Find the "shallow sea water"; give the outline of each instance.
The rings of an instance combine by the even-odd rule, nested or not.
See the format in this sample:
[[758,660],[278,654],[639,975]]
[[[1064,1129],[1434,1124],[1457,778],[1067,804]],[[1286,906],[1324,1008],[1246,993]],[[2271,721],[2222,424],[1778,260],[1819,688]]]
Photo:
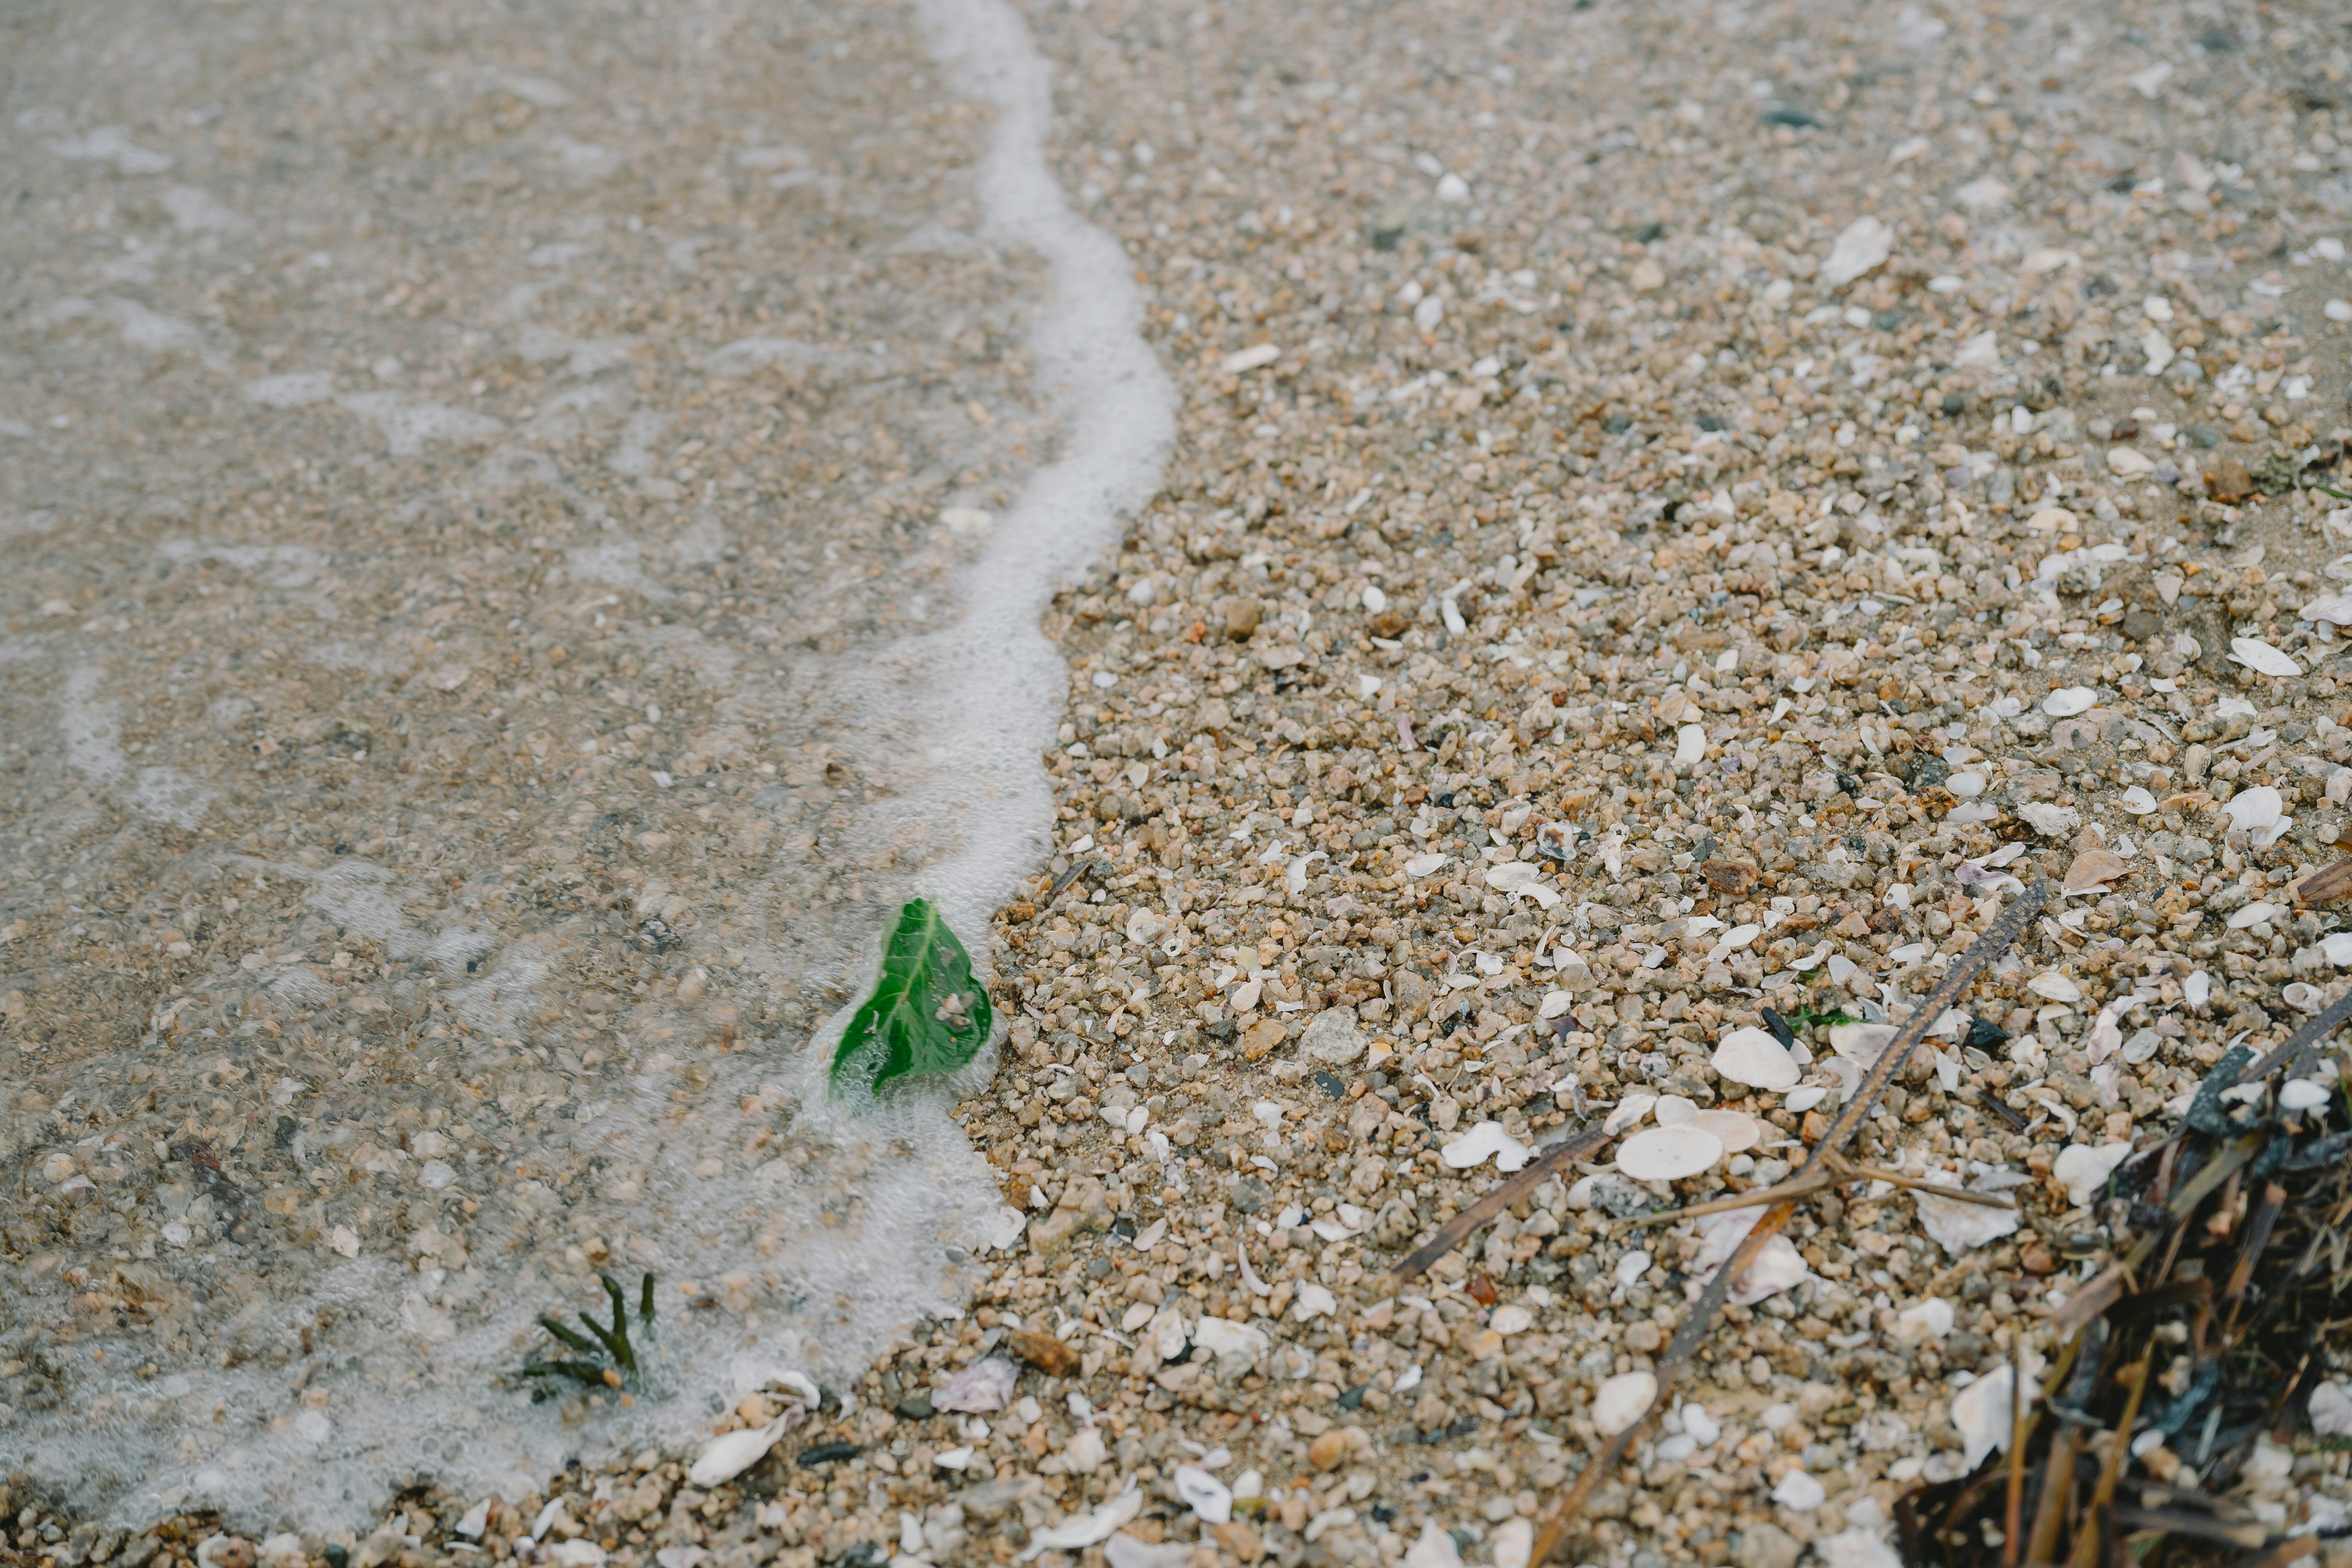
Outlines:
[[[1035,759],[1051,740],[1063,678],[1036,623],[1056,575],[1083,569],[1154,486],[1171,411],[1115,242],[1070,217],[1045,173],[1046,78],[1008,6],[931,0],[913,10],[735,4],[444,10],[234,0],[201,10],[120,0],[11,22],[0,165],[18,190],[0,300],[0,760],[11,802],[0,879],[0,1463],[124,1522],[209,1504],[246,1529],[348,1530],[412,1477],[521,1496],[567,1458],[692,1439],[719,1409],[788,1371],[837,1388],[919,1314],[952,1312],[1013,1218],[937,1092],[853,1111],[825,1095],[824,1050],[898,900],[925,892],[971,937],[1037,858],[1051,802]],[[656,1275],[659,1313],[641,1396],[537,1399],[512,1373],[545,1346],[537,1314],[602,1304],[596,1274]]]

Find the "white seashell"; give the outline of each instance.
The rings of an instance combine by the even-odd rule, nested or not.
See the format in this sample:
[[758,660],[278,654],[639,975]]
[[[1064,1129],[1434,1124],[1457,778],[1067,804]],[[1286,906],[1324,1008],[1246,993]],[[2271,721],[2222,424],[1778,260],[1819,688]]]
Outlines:
[[1626,1139],[1618,1151],[1616,1164],[1621,1173],[1637,1181],[1671,1181],[1685,1178],[1709,1169],[1724,1157],[1723,1145],[1713,1134],[1689,1125],[1652,1128]]
[[2060,971],[2050,971],[2035,976],[2027,983],[2029,990],[2053,1002],[2069,1005],[2077,1004],[2083,1000],[2083,994],[2078,984],[2070,976]]
[[2158,805],[2155,798],[2146,788],[2135,785],[2125,790],[2119,798],[2119,803],[2125,810],[2135,815],[2144,816],[2154,812]]
[[1756,1146],[1762,1139],[1762,1131],[1755,1119],[1742,1112],[1718,1110],[1711,1110],[1699,1112],[1689,1120],[1689,1124],[1714,1134],[1722,1145],[1727,1155],[1735,1154]]
[[1899,1312],[1896,1317],[1895,1337],[1899,1342],[1908,1345],[1939,1342],[1948,1334],[1955,1323],[1956,1315],[1951,1304],[1939,1298],[1927,1298]]
[[1126,923],[1126,933],[1129,941],[1140,944],[1147,944],[1155,941],[1168,931],[1171,922],[1169,915],[1147,906],[1139,906],[1129,915]]
[[1466,1134],[1444,1147],[1440,1154],[1449,1167],[1459,1170],[1472,1168],[1493,1157],[1498,1169],[1506,1173],[1517,1172],[1527,1163],[1531,1152],[1506,1131],[1500,1122],[1489,1121],[1477,1123]]
[[2258,900],[2249,903],[2232,913],[2226,921],[2227,929],[2233,931],[2244,930],[2273,918],[2284,911],[2284,906],[2266,901]]
[[1654,1118],[1661,1126],[1673,1126],[1690,1122],[1699,1113],[1696,1103],[1684,1096],[1670,1094],[1660,1097],[1654,1110]]
[[[2007,1450],[2012,1435],[2011,1398],[2015,1368],[2005,1363],[1994,1372],[1976,1380],[1954,1397],[1951,1406],[1952,1421],[1963,1438],[1963,1469],[1971,1471],[1994,1449]],[[2027,1379],[2021,1408],[2029,1411],[2038,1400],[2038,1388],[2032,1379]]]
[[1514,1302],[1496,1307],[1487,1326],[1499,1335],[1507,1337],[1525,1331],[1534,1324],[1533,1310],[1524,1304]]
[[1811,1271],[1791,1240],[1777,1234],[1769,1238],[1734,1284],[1730,1298],[1734,1304],[1748,1307],[1794,1287],[1811,1276]]
[[2236,793],[2221,807],[2232,827],[2252,830],[2270,827],[2275,825],[2284,814],[2284,803],[2278,789],[2268,785],[2257,785]]
[[1926,1193],[1915,1194],[1915,1209],[1924,1231],[1952,1258],[2016,1232],[2021,1227],[2018,1211],[1965,1203]]
[[1792,1469],[1784,1475],[1770,1494],[1775,1501],[1795,1512],[1810,1512],[1818,1509],[1826,1501],[1827,1492],[1822,1483],[1802,1469]]
[[1602,1131],[1607,1134],[1613,1135],[1645,1120],[1657,1103],[1657,1097],[1643,1092],[1633,1092],[1624,1096],[1604,1121]]
[[791,1424],[788,1417],[780,1417],[763,1426],[732,1432],[716,1437],[704,1447],[689,1471],[688,1479],[696,1487],[707,1489],[723,1484],[742,1473],[765,1456]]
[[1533,899],[1541,909],[1550,910],[1561,901],[1562,895],[1544,882],[1538,868],[1529,862],[1514,861],[1491,868],[1484,873],[1484,879],[1490,888],[1512,897]]
[[1722,1037],[1710,1061],[1717,1075],[1744,1085],[1772,1091],[1795,1087],[1802,1075],[1788,1050],[1768,1032],[1753,1026],[1734,1029]]
[[2055,718],[2071,717],[2084,712],[2097,703],[2097,693],[2091,689],[2083,687],[2069,687],[2054,689],[2046,696],[2042,704],[2044,713]]
[[2331,1379],[2315,1388],[2308,1401],[2307,1413],[2315,1434],[2321,1436],[2352,1436],[2352,1383]]
[[1898,1032],[1894,1025],[1864,1022],[1832,1026],[1830,1040],[1833,1050],[1840,1056],[1865,1067],[1874,1064]]
[[1973,770],[1951,773],[1945,781],[1945,788],[1957,798],[1967,800],[1974,799],[1983,794],[1987,782],[1985,775]]
[[1653,1372],[1636,1371],[1612,1376],[1603,1381],[1596,1390],[1591,1414],[1595,1426],[1605,1435],[1612,1436],[1633,1426],[1654,1402],[1658,1384]]
[[1174,1469],[1172,1479],[1180,1499],[1203,1521],[1212,1525],[1223,1525],[1231,1521],[1234,1500],[1230,1489],[1207,1470],[1194,1465],[1179,1465]]
[[1060,1456],[1066,1471],[1089,1475],[1108,1460],[1108,1455],[1107,1444],[1098,1428],[1087,1425],[1075,1432],[1064,1446]]
[[2279,1091],[2278,1103],[2281,1110],[2305,1111],[2326,1106],[2329,1100],[2328,1089],[2306,1077],[2288,1079]]
[[1622,1255],[1613,1271],[1613,1279],[1618,1285],[1629,1287],[1640,1279],[1650,1268],[1654,1260],[1647,1250],[1636,1249]]
[[1101,1543],[1135,1518],[1141,1510],[1145,1499],[1139,1488],[1131,1478],[1125,1490],[1116,1498],[1089,1513],[1066,1520],[1061,1524],[1031,1531],[1027,1545],[1014,1561],[1026,1563],[1047,1551],[1071,1552]]
[[1783,1099],[1783,1107],[1793,1112],[1801,1113],[1811,1110],[1820,1105],[1827,1097],[1828,1091],[1824,1086],[1806,1085],[1790,1090]]
[[935,1387],[930,1399],[935,1409],[979,1415],[990,1414],[1003,1409],[1010,1403],[1017,1380],[1017,1371],[1010,1361],[999,1355],[982,1359],[946,1377]]
[[2316,1012],[2324,1001],[2324,994],[2316,987],[2307,983],[2296,982],[2283,988],[2282,996],[2291,1006],[2305,1012]]
[[2053,1166],[2053,1176],[2068,1190],[2069,1201],[2076,1206],[2089,1205],[2097,1196],[2114,1170],[2130,1155],[2132,1150],[2129,1142],[2116,1142],[2095,1147],[2080,1144],[2071,1145],[2060,1152]]
[[1563,990],[1555,990],[1546,994],[1541,1000],[1538,1009],[1538,1019],[1546,1021],[1556,1018],[1568,1012],[1573,1005],[1573,996],[1570,992]]
[[2324,937],[2319,944],[2323,953],[2329,963],[2337,966],[2352,965],[2352,932],[2339,932]]
[[2044,836],[2059,837],[2070,834],[2081,826],[2081,815],[2075,808],[2044,802],[2025,802],[2017,806],[2017,815]]
[[1410,878],[1417,879],[1430,876],[1447,864],[1450,857],[1441,853],[1429,853],[1412,858],[1405,862],[1404,868]]
[[2299,618],[2317,624],[2323,622],[2337,626],[2352,626],[2352,595],[2329,595],[2307,603],[2298,612]]
[[2303,667],[2291,656],[2263,639],[2241,637],[2232,638],[2231,644],[2231,658],[2263,675],[2280,678],[2291,678],[2303,674]]

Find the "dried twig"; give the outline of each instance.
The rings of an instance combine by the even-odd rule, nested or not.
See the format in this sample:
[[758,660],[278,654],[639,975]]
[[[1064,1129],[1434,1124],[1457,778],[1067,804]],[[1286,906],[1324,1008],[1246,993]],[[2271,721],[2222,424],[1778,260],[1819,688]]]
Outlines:
[[[1647,1410],[1631,1425],[1615,1434],[1580,1471],[1547,1516],[1530,1553],[1530,1568],[1541,1568],[1563,1544],[1570,1525],[1581,1512],[1594,1487],[1643,1439],[1678,1380],[1711,1331],[1737,1280],[1795,1212],[1795,1200],[1782,1198],[1767,1210],[1684,1319],[1655,1368],[1657,1389]],[[1881,1095],[1937,1018],[1961,995],[1997,955],[2009,947],[2054,893],[2047,879],[2037,880],[1996,918],[1983,935],[1955,961],[1935,990],[1914,1010],[1796,1174],[1799,1180],[1824,1171],[1874,1109]]]
[[1598,1149],[1608,1138],[1599,1127],[1574,1133],[1544,1151],[1521,1170],[1503,1181],[1439,1229],[1431,1239],[1394,1267],[1393,1274],[1400,1281],[1414,1279],[1488,1219],[1535,1189],[1560,1167]]

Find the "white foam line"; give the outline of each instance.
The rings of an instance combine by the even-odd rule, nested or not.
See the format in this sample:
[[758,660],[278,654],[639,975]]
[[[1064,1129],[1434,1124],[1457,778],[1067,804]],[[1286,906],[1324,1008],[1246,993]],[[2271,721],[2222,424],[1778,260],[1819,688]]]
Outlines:
[[1045,161],[1053,106],[1048,68],[1033,46],[1022,18],[1006,0],[916,0],[915,8],[959,89],[996,107],[1000,116],[977,183],[991,229],[999,239],[1032,249],[1046,261],[1051,285],[1031,333],[1039,375],[1066,436],[1063,457],[1037,472],[1006,513],[965,581],[963,618],[925,641],[922,735],[930,755],[908,816],[955,823],[958,848],[924,876],[952,925],[975,933],[1046,851],[1053,803],[1041,756],[1055,741],[1067,669],[1039,626],[1056,584],[1116,544],[1126,522],[1157,492],[1174,427],[1175,391],[1140,333],[1142,307],[1122,245],[1071,211]]

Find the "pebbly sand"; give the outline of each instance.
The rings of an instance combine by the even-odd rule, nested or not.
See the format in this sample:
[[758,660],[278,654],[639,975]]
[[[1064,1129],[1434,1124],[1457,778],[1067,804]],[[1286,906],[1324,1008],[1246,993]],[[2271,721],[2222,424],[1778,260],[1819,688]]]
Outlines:
[[[1617,1421],[1725,1246],[1720,1227],[1625,1220],[1785,1176],[1874,1046],[2026,879],[2071,881],[1855,1143],[1874,1163],[2012,1194],[2014,1215],[1860,1187],[1806,1211],[1717,1332],[1660,1433],[1596,1492],[1575,1562],[1881,1568],[1898,1497],[1967,1468],[1974,1383],[2055,1348],[2048,1315],[2119,1233],[2104,1169],[2165,1136],[2227,1044],[2267,1047],[2338,994],[2335,910],[2293,889],[2340,854],[2352,737],[2336,666],[2352,539],[2343,46],[2316,7],[2239,16],[2120,5],[2067,16],[1894,7],[1155,9],[1101,0],[1026,16],[1056,93],[1046,155],[1074,213],[1120,242],[1178,412],[1151,499],[1042,617],[1068,669],[1058,734],[1034,710],[1055,826],[986,901],[1002,1054],[924,1149],[950,1177],[906,1184],[916,1267],[804,1243],[892,1170],[814,1088],[808,1048],[888,911],[971,837],[909,836],[957,789],[869,695],[955,606],[1041,464],[1085,445],[1047,371],[1065,254],[985,237],[986,111],[934,89],[922,17],[656,22],[610,88],[520,114],[515,79],[379,151],[383,167],[535,166],[456,205],[432,184],[314,279],[299,254],[350,186],[324,163],[279,207],[220,176],[234,224],[184,221],[194,166],[267,170],[265,93],[88,110],[12,85],[13,162],[52,190],[22,219],[7,342],[51,401],[9,406],[10,746],[27,805],[11,882],[8,1259],[33,1285],[5,1331],[0,1444],[50,1443],[65,1405],[141,1397],[94,1349],[191,1383],[262,1361],[232,1415],[259,1426],[434,1378],[433,1310],[479,1340],[431,1410],[499,1411],[497,1475],[395,1440],[347,1499],[160,1493],[220,1457],[199,1412],[124,1411],[123,1429],[195,1429],[74,1496],[53,1457],[9,1483],[29,1561],[657,1563],[1525,1563],[1536,1520]],[[643,1405],[475,1392],[530,1348],[529,1317],[680,1247],[678,1389]],[[1387,1270],[1532,1147],[1613,1113],[1627,1136],[1403,1285]],[[2343,1522],[2347,1461],[2306,1427],[2224,1486],[2274,1532]],[[402,1272],[355,1294],[366,1366],[291,1347],[284,1307],[336,1277],[336,1226]],[[695,1182],[754,1182],[771,1143],[812,1207],[761,1233],[680,1237]],[[382,239],[472,214],[512,232],[432,290]],[[684,1111],[641,1173],[577,1128],[604,1096],[643,1150],[659,1095]],[[704,142],[624,110],[669,72],[710,98]],[[854,360],[725,344],[777,336],[854,353],[937,357],[861,403]],[[584,273],[550,311],[560,354],[496,311],[550,267]],[[1695,1176],[1636,1183],[1649,1131],[1690,1126],[1716,1145]],[[309,47],[394,98],[424,85],[356,33]],[[708,1442],[782,1420],[770,1456],[724,1481],[687,1479]],[[1800,1023],[1801,1053],[1721,1049],[1769,1007]],[[363,861],[390,936],[318,899]],[[934,247],[856,264],[877,209]],[[788,1286],[816,1276],[850,1331],[796,1318]],[[833,268],[844,297],[784,315],[783,283]],[[2168,1484],[2199,1461],[2161,1446],[2134,1461]],[[561,83],[518,23],[511,68]],[[617,118],[520,134],[495,116]],[[61,33],[57,62],[122,88]]]

